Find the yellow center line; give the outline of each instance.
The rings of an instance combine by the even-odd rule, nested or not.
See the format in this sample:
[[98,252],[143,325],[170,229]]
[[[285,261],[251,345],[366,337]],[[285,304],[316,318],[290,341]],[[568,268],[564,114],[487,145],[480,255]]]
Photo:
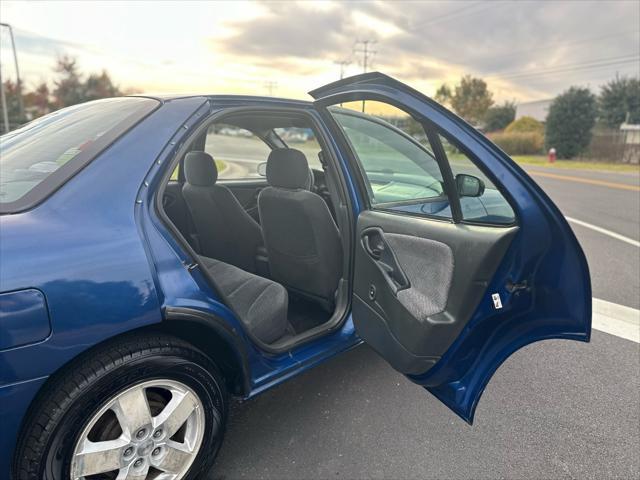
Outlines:
[[608,187],[610,188],[640,192],[640,186],[631,185],[627,184],[587,178],[568,175],[563,175],[552,173],[528,170],[529,174],[562,180]]

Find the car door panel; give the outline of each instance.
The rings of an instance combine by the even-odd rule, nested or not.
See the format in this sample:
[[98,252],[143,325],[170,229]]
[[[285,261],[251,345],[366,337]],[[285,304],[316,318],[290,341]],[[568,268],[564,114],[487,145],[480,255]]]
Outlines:
[[[358,215],[355,244],[353,320],[358,334],[395,368],[429,391],[471,425],[480,396],[495,370],[516,350],[537,341],[554,338],[589,341],[591,330],[591,288],[588,268],[584,254],[572,231],[560,211],[534,181],[503,152],[469,124],[415,90],[385,75],[370,73],[339,81],[311,92],[320,113],[333,132],[359,188]],[[327,107],[343,103],[364,100],[380,101],[402,109],[427,128],[426,132],[451,138],[507,199],[516,219],[510,226],[500,211],[488,211],[479,224],[466,220],[457,192],[446,192],[455,210],[450,221],[434,219],[418,200],[412,205],[371,205],[363,174],[349,140]],[[371,228],[380,230],[408,282],[417,291],[402,294],[403,287],[391,277],[402,278],[376,262],[360,236]],[[445,244],[451,251],[453,262],[450,284],[447,289],[446,250],[420,239]],[[444,310],[437,313],[443,294],[447,298]],[[431,287],[429,282],[443,282],[439,287]],[[423,281],[416,281],[416,275],[425,275]],[[415,237],[413,242],[401,236]],[[448,207],[438,210],[448,213]]]
[[[392,355],[383,355],[396,369],[406,374],[425,373],[444,353],[457,337],[483,296],[492,277],[518,229],[514,227],[498,228],[455,224],[446,221],[428,220],[401,214],[376,211],[364,211],[359,215],[357,229],[360,240],[356,245],[356,271],[354,281],[354,323],[361,337],[376,350],[383,351],[388,338],[393,339],[398,352]],[[389,271],[372,256],[370,249],[390,249],[408,283],[400,287],[390,276]],[[376,245],[367,247],[366,235],[373,231],[384,240],[385,246]],[[469,255],[472,250],[478,254]]]

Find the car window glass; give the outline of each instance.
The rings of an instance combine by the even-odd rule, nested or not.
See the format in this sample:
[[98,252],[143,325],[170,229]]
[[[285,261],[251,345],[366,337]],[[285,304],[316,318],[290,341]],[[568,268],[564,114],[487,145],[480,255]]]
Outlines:
[[204,151],[210,154],[214,159],[218,168],[218,179],[241,179],[262,178],[258,172],[258,165],[266,161],[271,149],[263,140],[248,130],[225,124],[213,124],[208,129],[205,141]]
[[288,147],[302,151],[306,157],[310,168],[318,170],[322,169],[318,154],[322,150],[312,129],[310,128],[286,127],[288,128],[275,128],[274,131],[278,136]]
[[48,179],[60,178],[55,183],[61,183],[66,180],[63,171],[70,171],[70,167],[89,162],[99,152],[95,149],[108,138],[121,130],[125,130],[130,123],[157,105],[156,101],[143,98],[117,98],[91,102],[63,109],[31,122],[23,127],[0,137],[0,203],[6,204],[16,202]]
[[481,195],[476,197],[461,196],[460,201],[463,219],[467,221],[494,224],[507,225],[515,222],[515,214],[510,205],[492,181],[472,162],[468,155],[463,152],[454,145],[444,136],[440,134],[440,140],[445,151],[454,177],[461,174],[474,176],[482,181],[484,189]]
[[415,212],[450,218],[451,214],[448,200],[444,192],[442,175],[422,126],[407,113],[391,105],[375,101],[358,102],[347,102],[339,106],[330,107],[329,111],[342,129],[360,163],[367,184],[371,205],[379,207],[398,202],[415,206]]

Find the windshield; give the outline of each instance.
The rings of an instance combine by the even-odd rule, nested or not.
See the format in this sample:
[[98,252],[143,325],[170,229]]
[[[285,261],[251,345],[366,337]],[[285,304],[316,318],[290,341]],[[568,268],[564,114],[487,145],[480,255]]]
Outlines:
[[159,104],[155,99],[127,97],[94,101],[60,110],[29,123],[21,128],[0,137],[0,213],[13,213],[30,207],[56,189],[129,128]]

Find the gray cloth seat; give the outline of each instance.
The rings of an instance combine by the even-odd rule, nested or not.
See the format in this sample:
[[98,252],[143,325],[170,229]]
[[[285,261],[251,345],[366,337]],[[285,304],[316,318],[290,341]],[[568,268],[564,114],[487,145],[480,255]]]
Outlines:
[[288,313],[288,293],[282,285],[270,280],[244,271],[236,267],[217,260],[205,257],[200,257],[203,266],[213,278],[216,285],[245,326],[256,338],[267,344],[273,343],[285,335],[288,325],[287,317]]
[[328,310],[332,310],[335,302],[335,293],[342,274],[343,254],[339,231],[325,201],[318,195],[309,191],[310,172],[306,157],[297,149],[273,149],[268,158],[266,172],[269,187],[264,188],[259,194],[258,201],[263,236],[268,254],[271,278],[283,284],[289,289],[317,301]]
[[227,187],[217,184],[218,172],[213,158],[207,153],[200,151],[191,151],[185,156],[184,163],[185,183],[182,190],[184,198],[190,211],[199,237],[200,253],[236,266],[248,272],[256,272],[256,258],[257,250],[263,243],[260,225],[250,216]]

